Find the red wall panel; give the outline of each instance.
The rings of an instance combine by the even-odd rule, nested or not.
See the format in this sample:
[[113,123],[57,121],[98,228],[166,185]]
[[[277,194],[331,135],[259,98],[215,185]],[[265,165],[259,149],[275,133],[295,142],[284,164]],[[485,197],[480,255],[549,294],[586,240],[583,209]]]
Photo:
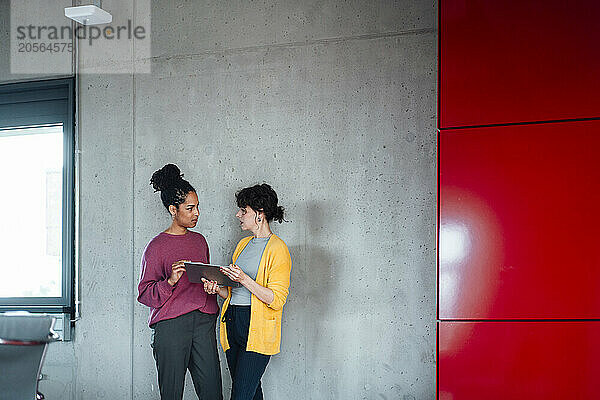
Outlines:
[[597,160],[600,147],[600,121],[589,120],[600,117],[600,52],[596,51],[600,32],[600,2],[589,0],[539,0],[527,1],[449,0],[440,2],[440,55],[438,96],[439,156],[438,197],[438,398],[443,400],[484,399],[587,399],[600,397],[596,363],[600,353],[596,340],[600,335],[600,296],[595,295],[596,282],[600,281],[599,216],[596,209],[600,201],[600,168]]
[[493,1],[487,0],[440,1],[440,68],[439,95],[440,109],[438,123],[441,128],[493,124],[595,117],[600,117],[600,52],[597,47],[600,37],[600,2],[593,0],[536,0],[532,1],[512,0]]
[[439,346],[438,369],[438,396],[440,400],[456,400],[557,399],[594,399],[599,397],[600,383],[597,377],[600,372],[597,361],[600,357],[600,322],[444,322],[438,323]]
[[445,130],[440,132],[439,165],[440,195],[438,300],[440,319],[499,319],[600,318],[600,296],[596,293],[600,275],[600,253],[597,249],[600,243],[600,216],[597,209],[600,202],[600,121],[587,121],[513,126]]

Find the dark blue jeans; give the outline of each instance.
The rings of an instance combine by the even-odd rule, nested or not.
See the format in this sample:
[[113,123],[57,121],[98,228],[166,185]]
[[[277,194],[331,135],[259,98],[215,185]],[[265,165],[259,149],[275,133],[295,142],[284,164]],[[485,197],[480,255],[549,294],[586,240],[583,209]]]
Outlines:
[[231,400],[263,400],[263,394],[260,380],[270,359],[270,356],[246,350],[249,329],[250,317],[250,306],[241,306],[229,305],[225,315],[227,333],[227,337],[230,347],[225,353],[232,381],[232,387]]

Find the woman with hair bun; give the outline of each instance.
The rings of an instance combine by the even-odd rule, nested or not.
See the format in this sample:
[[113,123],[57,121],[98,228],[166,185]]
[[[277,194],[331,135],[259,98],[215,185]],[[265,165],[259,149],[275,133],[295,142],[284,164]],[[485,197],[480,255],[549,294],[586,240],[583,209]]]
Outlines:
[[196,226],[199,214],[198,199],[195,189],[184,179],[178,167],[172,164],[168,164],[153,174],[150,182],[155,191],[159,191],[162,202],[171,215],[172,224],[148,243],[142,256],[141,275],[138,287],[138,301],[150,308],[149,325],[153,332],[152,347],[157,369],[161,400],[182,399],[186,372],[190,372],[198,399],[222,400],[222,386],[215,331],[218,312],[216,296],[206,293],[202,284],[190,283],[185,272],[184,260],[209,263],[208,245],[202,234],[188,230]]
[[274,220],[281,223],[284,219],[284,208],[278,205],[277,193],[266,183],[242,189],[235,195],[239,210],[236,214],[242,230],[250,231],[252,235],[240,240],[233,254],[233,264],[227,267],[222,267],[221,271],[234,281],[241,283],[239,288],[219,287],[215,281],[204,281],[204,288],[208,294],[218,293],[225,301],[222,308],[220,328],[220,341],[225,352],[232,381],[231,400],[257,400],[264,399],[260,380],[272,355],[280,352],[282,310],[287,298],[290,282],[291,258],[286,243],[271,232],[269,223]]

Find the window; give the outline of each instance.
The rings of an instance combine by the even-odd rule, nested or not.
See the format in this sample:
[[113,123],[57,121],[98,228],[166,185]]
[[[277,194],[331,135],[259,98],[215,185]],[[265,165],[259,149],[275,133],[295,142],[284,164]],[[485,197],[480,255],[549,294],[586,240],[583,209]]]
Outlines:
[[60,79],[56,80],[0,85],[0,193],[0,209],[3,213],[0,226],[0,311],[21,310],[55,313],[73,313],[74,239],[74,79]]

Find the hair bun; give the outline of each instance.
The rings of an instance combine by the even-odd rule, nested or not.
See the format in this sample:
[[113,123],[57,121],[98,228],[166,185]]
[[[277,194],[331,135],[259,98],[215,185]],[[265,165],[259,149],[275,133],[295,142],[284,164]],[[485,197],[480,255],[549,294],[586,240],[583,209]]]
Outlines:
[[284,217],[285,210],[284,207],[280,206],[277,206],[275,212],[272,218],[280,223],[281,223],[285,220]]
[[182,180],[183,175],[180,170],[176,165],[172,164],[168,164],[153,173],[150,183],[155,191],[163,191],[168,188],[176,186],[178,182]]

